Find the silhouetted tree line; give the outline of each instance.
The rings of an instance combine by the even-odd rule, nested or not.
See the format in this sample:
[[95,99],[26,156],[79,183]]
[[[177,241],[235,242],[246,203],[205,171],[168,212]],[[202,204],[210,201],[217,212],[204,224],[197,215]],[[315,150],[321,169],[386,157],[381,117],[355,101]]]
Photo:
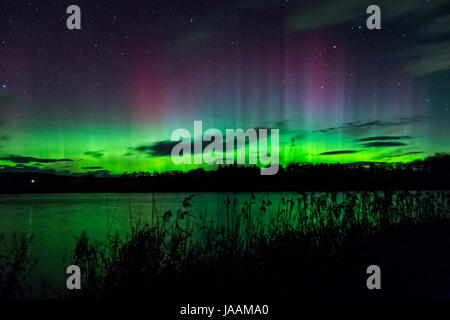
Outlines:
[[292,163],[284,167],[280,167],[278,173],[272,176],[262,176],[260,168],[255,166],[219,165],[216,170],[205,170],[201,168],[185,172],[175,171],[161,172],[140,172],[128,173],[115,177],[96,177],[91,174],[80,177],[70,176],[60,176],[45,174],[21,173],[0,173],[0,193],[79,192],[149,192],[222,191],[232,192],[247,191],[277,191],[374,190],[400,190],[404,189],[415,190],[450,189],[450,154],[440,153],[428,158],[407,163],[396,163],[364,162],[345,164],[328,164]]
[[[285,168],[280,165],[277,175],[289,175],[322,173],[335,174],[346,172],[350,172],[354,174],[361,173],[387,173],[400,172],[404,173],[423,172],[434,173],[439,172],[444,173],[450,169],[450,154],[444,153],[439,153],[422,160],[417,160],[410,162],[395,162],[391,163],[383,162],[359,162],[343,164],[339,163],[321,163],[317,164],[307,163],[290,163]],[[242,165],[233,164],[231,165],[218,165],[217,170],[206,170],[202,168],[194,169],[186,172],[178,171],[154,172],[141,172],[125,173],[121,175],[121,179],[143,179],[153,177],[182,176],[218,176],[241,175],[260,175],[260,168],[253,165],[242,166]]]

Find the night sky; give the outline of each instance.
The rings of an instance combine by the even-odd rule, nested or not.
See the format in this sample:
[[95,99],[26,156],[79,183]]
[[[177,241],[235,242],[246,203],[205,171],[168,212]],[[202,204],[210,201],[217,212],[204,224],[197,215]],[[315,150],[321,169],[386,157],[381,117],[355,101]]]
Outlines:
[[[193,120],[203,120],[203,128],[280,128],[280,163],[299,162],[326,163],[370,161],[410,161],[450,150],[450,8],[448,0],[329,1],[259,0],[134,1],[96,0],[46,1],[2,0],[0,6],[0,170],[73,174],[95,172],[100,175],[137,171],[189,170],[195,166],[176,166],[171,162],[169,143],[172,131],[178,128],[193,130]],[[82,30],[69,31],[66,27],[66,8],[73,3],[81,7]],[[371,4],[380,5],[382,17],[382,30],[366,29],[366,7]]]

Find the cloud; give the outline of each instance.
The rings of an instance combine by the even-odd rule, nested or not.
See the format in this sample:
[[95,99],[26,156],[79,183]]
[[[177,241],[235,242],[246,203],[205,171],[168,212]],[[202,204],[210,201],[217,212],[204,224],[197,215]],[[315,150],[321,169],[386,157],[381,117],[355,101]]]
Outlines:
[[401,148],[398,149],[392,150],[389,150],[389,153],[383,152],[385,153],[378,153],[374,159],[384,159],[397,158],[410,155],[414,155],[425,154],[425,152],[421,151],[407,151],[407,149]]
[[379,0],[375,3],[368,0],[317,0],[310,4],[296,6],[290,10],[294,12],[288,17],[287,24],[288,30],[295,32],[334,26],[341,24],[352,24],[364,27],[367,18],[366,9],[370,4],[376,4],[381,8],[382,24],[386,28],[390,25],[395,26],[403,22],[405,18],[414,23],[414,27],[410,31],[412,41],[404,45],[395,55],[402,57],[407,65],[407,70],[412,76],[419,77],[442,71],[450,70],[450,41],[446,40],[450,37],[450,16],[447,12],[448,0],[395,0]]
[[425,152],[421,151],[416,151],[414,152],[409,152],[398,155],[397,156],[413,155],[414,154],[422,154]]
[[30,157],[14,155],[10,155],[6,157],[0,157],[0,160],[7,161],[11,161],[11,162],[20,164],[31,163],[35,162],[38,163],[45,163],[66,162],[71,162],[74,160],[68,159],[47,159]]
[[[58,174],[55,169],[47,168],[43,169],[37,166],[30,166],[19,164],[14,166],[6,165],[0,165],[0,172],[6,173],[15,172],[40,173],[49,174]],[[68,172],[67,172],[63,172],[61,173],[68,174]]]
[[[417,77],[423,76],[437,72],[448,70],[450,70],[450,41],[443,41],[441,42],[434,42],[422,45],[420,48],[416,48],[411,51],[406,51],[408,56],[412,56],[412,60],[409,64],[408,71],[413,75]],[[450,31],[449,34],[450,37]]]
[[84,152],[84,155],[90,156],[96,158],[104,157],[103,156],[104,154],[101,149],[100,151],[88,151]]
[[426,35],[427,36],[439,34],[445,34],[450,33],[450,14],[449,14],[434,18],[436,19],[429,21],[427,25],[419,30],[420,34]]
[[[165,140],[163,141],[159,141],[149,145],[140,146],[133,149],[134,151],[157,157],[160,156],[171,156],[172,149],[182,141],[175,141]],[[191,140],[191,153],[195,155],[194,144],[194,140]],[[208,140],[208,142],[202,141],[202,150],[199,152],[201,153],[203,149],[206,145],[210,143]],[[184,145],[189,145],[189,143],[184,143]]]
[[405,116],[390,120],[377,120],[362,122],[364,121],[356,121],[344,123],[343,125],[336,127],[331,127],[323,129],[316,130],[312,132],[318,133],[333,134],[338,133],[342,133],[347,134],[352,136],[359,135],[363,134],[370,130],[375,129],[390,128],[394,127],[403,126],[424,121],[426,118],[422,116]]
[[124,153],[125,154],[121,155],[125,157],[132,156],[135,154],[131,151]]
[[360,151],[354,150],[343,150],[339,151],[333,151],[320,153],[319,155],[334,155],[347,154],[351,154],[359,152]]
[[9,141],[11,139],[10,136],[4,135],[0,135],[0,141]]
[[[224,10],[223,5],[220,1],[208,4],[208,10],[198,14],[187,17],[182,17],[176,20],[170,20],[170,28],[165,22],[159,26],[152,26],[152,29],[160,28],[162,32],[167,32],[168,28],[172,29],[177,36],[176,43],[177,48],[181,51],[188,50],[194,50],[197,46],[209,41],[212,41],[228,35],[230,30],[227,23],[222,23]],[[247,17],[252,16],[258,19],[246,19],[246,25],[250,25],[254,20],[258,21],[261,15],[266,13],[267,10],[273,10],[280,7],[280,0],[248,0],[244,1],[228,1],[227,5],[228,9],[234,12],[239,11]],[[190,22],[191,18],[193,23]],[[283,6],[287,4],[286,2]]]
[[424,152],[422,151],[414,151],[410,152],[407,152],[399,154],[387,156],[388,157],[392,157],[392,158],[396,157],[400,157],[410,155],[420,154],[424,154]]
[[305,6],[299,6],[290,17],[288,21],[288,28],[292,31],[300,31],[336,25],[356,21],[360,24],[364,25],[367,17],[366,10],[369,5],[373,4],[377,4],[381,9],[383,22],[398,19],[406,15],[410,16],[412,15],[420,17],[431,15],[439,8],[448,4],[447,0],[435,0],[426,2],[422,0],[378,0],[377,3],[367,0],[336,0],[332,1],[324,0],[317,0]]
[[412,137],[410,136],[406,136],[381,136],[371,137],[359,139],[357,141],[361,142],[372,141],[376,141],[395,140],[401,140],[412,139]]
[[406,146],[406,144],[402,142],[373,142],[369,143],[363,144],[363,147],[369,148],[370,147],[387,147],[402,146]]
[[322,27],[325,27],[351,21],[359,16],[363,17],[365,13],[365,9],[360,0],[354,0],[338,1],[316,1],[315,4],[305,7],[300,8],[288,19],[288,28],[293,31],[299,31]]
[[[176,141],[164,140],[153,143],[149,145],[144,145],[133,148],[129,148],[130,151],[124,154],[124,156],[131,156],[135,152],[142,153],[151,156],[159,157],[166,156],[171,156],[172,149],[182,141]],[[205,147],[215,140],[211,137],[211,141],[205,141],[201,140],[202,147],[199,153],[201,153]],[[190,140],[191,150],[191,154],[196,154],[196,150],[194,150],[194,146],[195,140]],[[227,136],[223,134],[223,151],[226,151]],[[245,138],[245,143],[243,143],[244,147],[249,145],[249,139]],[[270,137],[271,130],[268,128],[267,137]],[[235,142],[238,140],[235,136],[235,141],[234,145],[236,150],[237,143]],[[189,142],[184,142],[182,143],[189,146]],[[257,135],[258,137],[259,128],[256,129]],[[204,136],[203,139],[207,139],[207,136]]]
[[167,141],[159,141],[149,145],[140,146],[133,149],[134,151],[146,154],[150,156],[170,156],[172,151],[173,147],[179,143],[181,141],[169,141],[165,140]]
[[[18,164],[14,166],[8,165],[0,165],[0,173],[29,173],[50,174],[54,175],[75,176],[83,176],[87,174],[91,174],[97,177],[117,177],[117,175],[112,173],[107,170],[99,170],[80,173],[74,173],[70,171],[66,170],[57,170],[50,168],[41,168],[35,165]],[[102,168],[100,167],[86,167],[85,169],[92,168],[90,169],[98,168]]]
[[83,167],[82,169],[88,170],[101,169],[103,168],[100,166],[94,166],[92,167]]

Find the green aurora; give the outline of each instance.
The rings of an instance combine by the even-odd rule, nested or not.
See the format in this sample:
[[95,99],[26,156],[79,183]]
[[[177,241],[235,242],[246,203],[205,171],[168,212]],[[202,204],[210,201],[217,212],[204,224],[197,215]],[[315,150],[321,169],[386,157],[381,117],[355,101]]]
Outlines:
[[0,21],[0,167],[3,172],[41,172],[48,173],[113,175],[136,171],[161,172],[173,170],[185,171],[199,167],[215,169],[204,165],[175,165],[170,158],[170,136],[177,127],[192,130],[195,119],[203,121],[204,129],[273,128],[280,130],[280,165],[292,162],[322,163],[385,162],[408,162],[450,150],[449,112],[450,102],[450,33],[445,12],[447,1],[401,1],[403,5],[394,5],[389,1],[379,1],[383,18],[381,30],[367,30],[366,25],[366,1],[338,1],[331,8],[326,0],[307,5],[287,1],[264,0],[243,5],[240,1],[224,2],[186,5],[175,1],[164,5],[136,2],[132,4],[79,1],[86,18],[80,31],[68,31],[65,25],[65,6],[51,2],[40,5],[38,12],[34,7],[5,1],[0,7],[10,18]]

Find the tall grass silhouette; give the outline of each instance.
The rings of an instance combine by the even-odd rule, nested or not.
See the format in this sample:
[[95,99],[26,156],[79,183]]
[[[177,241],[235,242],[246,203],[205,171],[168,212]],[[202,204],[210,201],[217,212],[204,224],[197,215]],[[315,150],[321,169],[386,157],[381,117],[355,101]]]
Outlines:
[[31,278],[31,273],[37,261],[32,255],[31,251],[34,240],[34,235],[29,236],[25,234],[18,235],[14,234],[7,240],[4,234],[0,234],[0,290],[0,299],[26,299],[32,296],[32,288],[29,281]]
[[[245,201],[229,198],[223,203],[226,214],[224,223],[209,219],[206,211],[193,212],[194,194],[185,198],[177,211],[158,212],[155,205],[149,221],[135,220],[128,236],[122,238],[117,234],[110,233],[104,242],[92,242],[85,232],[76,237],[74,249],[66,259],[67,263],[81,266],[83,290],[65,292],[66,299],[182,299],[263,298],[271,299],[329,297],[367,297],[368,293],[365,284],[367,265],[380,264],[387,272],[385,278],[393,281],[384,291],[385,296],[397,297],[441,295],[441,287],[450,282],[449,276],[441,270],[450,266],[448,204],[442,194],[433,192],[386,192],[304,193],[285,195],[276,205],[268,199],[259,200],[251,193]],[[432,282],[439,278],[440,283]]]

